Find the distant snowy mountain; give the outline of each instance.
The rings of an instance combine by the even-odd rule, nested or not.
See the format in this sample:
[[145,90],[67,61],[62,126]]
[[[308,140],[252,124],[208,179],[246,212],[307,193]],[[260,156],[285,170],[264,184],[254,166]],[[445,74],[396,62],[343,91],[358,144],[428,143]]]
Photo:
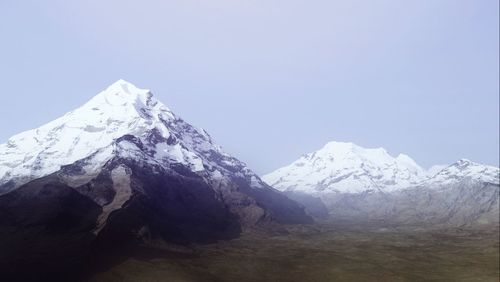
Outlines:
[[427,173],[407,155],[401,154],[396,157],[391,156],[384,148],[367,149],[351,143],[339,142],[330,142],[318,151],[303,156],[288,166],[279,169],[262,177],[268,184],[282,191],[289,190],[313,193],[329,192],[352,193],[357,193],[370,190],[377,191],[392,191],[415,185],[427,178]]
[[495,184],[500,184],[500,175],[499,168],[473,162],[466,159],[462,159],[448,166],[441,166],[438,170],[428,175],[431,176],[419,185],[434,186],[441,186],[455,184],[464,180],[465,178],[475,182],[483,182]]
[[396,157],[391,156],[384,148],[369,149],[361,147],[352,143],[342,142],[330,142],[318,151],[305,155],[288,165],[262,177],[268,184],[282,191],[288,191],[305,192],[313,194],[318,193],[358,193],[370,191],[390,192],[424,184],[431,185],[451,184],[467,177],[475,180],[495,183],[499,183],[498,168],[479,164],[463,159],[449,166],[443,165],[432,166],[429,170],[425,170],[407,155],[400,154]]
[[[203,129],[194,127],[176,115],[154,97],[149,90],[140,89],[125,81],[119,80],[78,109],[40,127],[14,136],[0,146],[0,239],[0,257],[26,259],[30,251],[47,254],[47,267],[73,261],[71,257],[87,254],[88,249],[165,242],[207,242],[237,237],[242,229],[269,223],[308,223],[312,221],[301,206],[266,184],[242,162],[224,152]],[[54,254],[53,247],[60,244],[67,246]],[[51,256],[61,256],[60,252],[66,252],[62,262],[59,257],[52,257],[57,263],[50,260]]]
[[264,176],[263,179],[272,186],[284,192],[291,198],[303,204],[310,214],[323,218],[327,212],[334,217],[365,219],[375,218],[386,221],[390,219],[400,222],[440,223],[467,224],[474,222],[494,222],[498,217],[500,170],[495,167],[478,164],[464,159],[447,166],[434,166],[425,171],[408,156],[401,154],[397,157],[392,157],[383,149],[366,149],[351,143],[331,142],[318,151],[305,155],[289,165]]

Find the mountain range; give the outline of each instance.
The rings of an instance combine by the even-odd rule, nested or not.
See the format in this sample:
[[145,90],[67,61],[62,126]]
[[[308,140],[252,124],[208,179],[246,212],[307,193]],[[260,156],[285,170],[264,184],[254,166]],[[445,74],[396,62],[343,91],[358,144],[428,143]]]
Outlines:
[[330,142],[318,151],[303,156],[288,165],[262,177],[267,183],[285,193],[291,198],[303,204],[311,214],[322,217],[326,216],[360,220],[376,219],[385,221],[392,220],[398,223],[439,223],[459,225],[477,223],[498,223],[500,171],[499,168],[480,164],[464,159],[458,161],[450,165],[437,165],[425,170],[408,156],[403,154],[393,157],[383,148],[370,149],[346,142]]
[[151,91],[139,88],[123,80],[119,80],[78,108],[40,127],[17,134],[0,146],[0,257],[0,272],[5,277],[14,277],[18,280],[50,280],[43,273],[69,274],[80,270],[82,265],[97,258],[96,254],[123,252],[138,247],[165,247],[172,243],[186,245],[207,243],[236,238],[244,231],[290,224],[311,224],[315,219],[348,220],[353,223],[380,222],[387,224],[418,224],[428,226],[452,226],[498,224],[499,201],[499,169],[462,159],[450,165],[438,165],[425,170],[407,155],[392,156],[383,148],[369,149],[345,142],[330,142],[318,151],[303,156],[296,161],[261,178],[239,160],[226,153],[207,132],[186,122],[154,97]]

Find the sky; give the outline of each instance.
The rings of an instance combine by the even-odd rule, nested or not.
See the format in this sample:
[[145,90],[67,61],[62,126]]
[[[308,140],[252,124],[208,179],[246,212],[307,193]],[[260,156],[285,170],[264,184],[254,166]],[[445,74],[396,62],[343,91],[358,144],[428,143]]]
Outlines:
[[245,162],[258,173],[268,173],[293,161],[303,154],[317,150],[330,141],[350,141],[364,147],[383,147],[393,156],[404,152],[425,168],[435,164],[448,164],[462,158],[498,166],[499,160],[499,0],[391,0],[297,1],[293,0],[213,1],[107,0],[67,1],[1,0],[0,5],[0,143],[4,143],[12,135],[44,124],[79,106],[120,78],[152,91],[156,97],[185,120],[208,131],[225,150]]

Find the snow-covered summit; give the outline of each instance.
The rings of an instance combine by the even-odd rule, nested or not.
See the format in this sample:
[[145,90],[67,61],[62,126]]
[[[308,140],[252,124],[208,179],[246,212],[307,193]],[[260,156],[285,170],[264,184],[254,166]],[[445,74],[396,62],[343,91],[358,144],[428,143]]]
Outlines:
[[93,171],[115,155],[117,150],[128,151],[123,143],[118,147],[115,143],[117,139],[126,135],[131,135],[143,140],[150,148],[156,161],[168,163],[180,163],[201,174],[208,167],[211,173],[224,174],[225,169],[219,165],[216,170],[209,158],[215,153],[218,159],[229,166],[238,166],[249,173],[248,178],[254,177],[257,186],[261,184],[259,178],[246,168],[244,164],[224,153],[204,130],[196,128],[185,122],[155,98],[149,90],[139,88],[123,80],[119,80],[95,96],[82,106],[53,121],[33,130],[26,131],[12,137],[4,144],[0,144],[0,185],[12,181],[18,186],[32,179],[44,176],[59,170],[62,166],[71,164],[79,160],[93,156],[88,168]]
[[396,157],[391,156],[384,148],[364,148],[349,142],[329,142],[320,150],[303,156],[289,165],[263,176],[263,180],[272,186],[282,191],[301,192],[312,194],[337,193],[358,193],[368,191],[390,192],[418,186],[438,186],[454,184],[467,178],[473,181],[487,182],[495,184],[499,184],[499,168],[479,164],[463,159],[449,166],[438,165],[425,170],[421,167],[408,155],[400,154]]
[[465,159],[461,159],[450,165],[445,167],[422,183],[422,185],[429,186],[441,186],[454,184],[465,179],[472,181],[485,182],[493,184],[500,184],[500,168],[481,164]]
[[370,190],[390,191],[414,185],[426,177],[426,172],[412,159],[408,156],[403,154],[393,158],[384,148],[364,148],[349,142],[329,142],[322,149],[304,156],[288,166],[279,169],[263,177],[266,182],[277,189],[299,191],[311,193],[328,192],[350,192],[355,193]]
[[41,127],[18,134],[0,147],[0,233],[14,234],[8,241],[20,246],[28,238],[41,244],[13,251],[24,255],[34,248],[39,253],[50,253],[53,243],[47,243],[39,238],[52,238],[54,234],[70,234],[57,240],[71,246],[71,250],[57,257],[76,257],[97,241],[99,246],[110,246],[114,249],[137,244],[144,245],[162,243],[202,243],[235,238],[246,228],[268,223],[308,223],[313,222],[301,206],[267,185],[243,163],[223,151],[203,129],[196,128],[174,114],[147,90],[141,89],[121,79],[95,96],[82,106]]
[[140,89],[123,80],[119,80],[97,95],[81,107],[67,113],[63,116],[36,129],[23,132],[12,137],[4,144],[0,145],[0,185],[11,179],[20,177],[28,180],[46,175],[59,169],[62,165],[66,165],[88,156],[98,150],[108,146],[117,138],[127,134],[135,134],[153,127],[162,119],[174,119],[173,114],[164,106],[153,98],[152,94],[147,90]]

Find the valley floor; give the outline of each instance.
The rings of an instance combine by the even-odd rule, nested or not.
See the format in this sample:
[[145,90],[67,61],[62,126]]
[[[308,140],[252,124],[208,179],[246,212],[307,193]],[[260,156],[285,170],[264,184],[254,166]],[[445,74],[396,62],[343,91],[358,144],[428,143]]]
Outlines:
[[258,231],[248,232],[238,239],[214,244],[167,251],[161,254],[144,250],[135,257],[126,259],[115,265],[92,276],[91,281],[226,281],[230,282],[273,281],[499,281],[499,231],[497,227],[478,229],[465,229],[427,230],[416,227],[382,228],[368,225],[356,226],[324,222],[306,226],[290,226],[285,229],[277,229],[270,236],[269,232]]

